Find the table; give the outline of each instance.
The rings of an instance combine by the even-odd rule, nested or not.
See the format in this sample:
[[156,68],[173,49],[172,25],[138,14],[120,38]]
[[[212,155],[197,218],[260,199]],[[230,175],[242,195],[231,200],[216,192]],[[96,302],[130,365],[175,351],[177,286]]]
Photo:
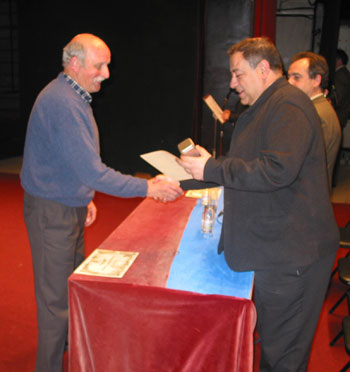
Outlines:
[[227,267],[223,256],[216,253],[221,226],[216,221],[213,237],[206,239],[200,234],[200,218],[202,207],[196,199],[183,197],[174,202],[163,204],[148,198],[143,201],[119,227],[101,244],[98,248],[124,251],[139,251],[139,255],[123,278],[118,279],[72,274],[68,281],[69,293],[69,369],[73,372],[114,372],[155,371],[159,372],[234,371],[252,371],[253,357],[253,334],[256,318],[255,308],[250,298],[254,273],[235,273]]

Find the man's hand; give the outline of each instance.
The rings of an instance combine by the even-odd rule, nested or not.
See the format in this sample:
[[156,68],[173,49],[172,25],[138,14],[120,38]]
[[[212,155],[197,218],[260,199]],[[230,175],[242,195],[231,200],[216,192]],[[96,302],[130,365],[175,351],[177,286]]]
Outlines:
[[231,111],[227,109],[223,111],[222,116],[223,121],[225,122],[229,120],[231,113]]
[[180,160],[176,161],[184,168],[187,173],[191,174],[194,179],[202,181],[204,177],[204,168],[206,163],[211,156],[204,148],[196,144],[196,148],[200,155],[195,157],[189,156],[185,156],[181,155]]
[[91,225],[96,219],[97,213],[97,209],[92,200],[88,205],[87,208],[87,214],[85,222],[85,225],[86,227]]
[[231,111],[227,109],[223,111],[221,115],[221,118],[217,117],[213,112],[213,116],[215,120],[219,120],[219,119],[223,120],[223,124],[224,123],[229,120],[231,113]]
[[147,196],[152,197],[156,200],[159,200],[163,202],[172,201],[174,200],[183,194],[183,190],[179,187],[179,182],[173,180],[169,177],[164,175],[159,175],[149,180],[148,181],[148,185]]
[[166,175],[162,174],[160,174],[158,175],[152,179],[153,183],[156,183],[160,181],[166,181],[174,184],[178,186],[180,186],[180,182],[174,180],[170,177]]

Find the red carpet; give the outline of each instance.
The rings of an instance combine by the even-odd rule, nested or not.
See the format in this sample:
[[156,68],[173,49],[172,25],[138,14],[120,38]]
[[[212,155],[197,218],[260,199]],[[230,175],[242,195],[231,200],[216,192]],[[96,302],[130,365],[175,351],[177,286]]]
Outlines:
[[[1,254],[0,269],[0,296],[1,300],[0,313],[0,372],[30,372],[34,370],[37,338],[36,321],[36,314],[32,268],[30,248],[25,228],[22,211],[23,191],[20,185],[19,176],[0,174],[0,189],[1,199],[0,222],[0,250]],[[86,254],[90,254],[126,217],[142,200],[142,198],[121,199],[98,193],[95,198],[95,203],[98,209],[98,217],[94,224],[86,229]]]
[[[0,174],[0,194],[2,199],[0,214],[0,250],[2,257],[0,265],[0,293],[1,297],[0,316],[0,372],[28,372],[33,371],[35,363],[36,343],[36,315],[30,250],[23,219],[22,208],[23,192],[20,186],[18,176]],[[324,372],[339,371],[350,358],[345,352],[343,339],[340,339],[334,347],[329,347],[329,343],[340,330],[342,317],[348,314],[345,300],[337,309],[334,314],[330,315],[329,310],[345,290],[346,286],[339,282],[336,274],[332,280],[320,319],[311,354],[308,372]],[[120,199],[97,193],[95,200],[98,210],[98,219],[92,226],[86,229],[86,254],[91,253],[140,202],[142,198],[128,199]],[[350,217],[350,204],[336,204],[334,210],[339,227],[344,225]],[[258,372],[259,347],[257,345],[254,372]],[[346,249],[339,249],[339,256],[345,256]],[[63,372],[67,372],[66,355]]]

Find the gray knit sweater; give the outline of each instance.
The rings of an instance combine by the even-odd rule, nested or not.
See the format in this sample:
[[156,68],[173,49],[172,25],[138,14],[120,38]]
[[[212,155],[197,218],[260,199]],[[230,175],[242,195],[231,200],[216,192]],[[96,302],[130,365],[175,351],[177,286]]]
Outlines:
[[25,191],[34,196],[56,201],[69,206],[85,206],[92,200],[95,190],[116,196],[125,197],[145,196],[147,192],[147,181],[142,179],[122,174],[106,166],[101,160],[99,153],[99,141],[98,130],[91,107],[69,84],[61,72],[57,78],[50,82],[42,91],[37,98],[32,110],[28,125],[24,151],[23,165],[21,173],[21,184]]

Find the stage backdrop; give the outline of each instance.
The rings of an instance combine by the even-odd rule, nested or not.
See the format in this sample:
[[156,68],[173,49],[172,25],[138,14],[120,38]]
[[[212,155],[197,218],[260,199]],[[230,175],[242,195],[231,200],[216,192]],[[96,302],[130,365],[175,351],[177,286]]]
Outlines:
[[93,107],[100,131],[101,155],[107,165],[126,173],[142,172],[157,173],[152,167],[138,157],[140,153],[161,149],[177,153],[177,143],[187,137],[192,137],[212,151],[212,118],[202,100],[204,94],[211,93],[221,103],[229,87],[229,68],[226,50],[233,43],[251,34],[251,22],[254,0],[236,0],[154,0],[125,2],[114,11],[109,6],[91,7],[83,0],[52,2],[36,0],[19,2],[21,120],[24,131],[30,111],[38,92],[61,71],[61,56],[64,45],[77,33],[88,32],[100,36],[109,46],[112,52],[111,77],[102,84],[101,92],[93,95]]
[[[237,42],[247,37],[253,36],[254,0],[209,0],[207,4],[207,22],[206,31],[203,83],[203,95],[211,94],[221,107],[225,98],[229,91],[229,85],[231,77],[229,66],[229,59],[227,52],[230,47]],[[205,147],[212,153],[213,148],[215,145],[213,140],[215,124],[214,119],[209,109],[202,104],[201,144]],[[227,107],[234,111],[238,98],[234,92],[230,96]],[[230,136],[229,124],[225,124],[225,136]]]

